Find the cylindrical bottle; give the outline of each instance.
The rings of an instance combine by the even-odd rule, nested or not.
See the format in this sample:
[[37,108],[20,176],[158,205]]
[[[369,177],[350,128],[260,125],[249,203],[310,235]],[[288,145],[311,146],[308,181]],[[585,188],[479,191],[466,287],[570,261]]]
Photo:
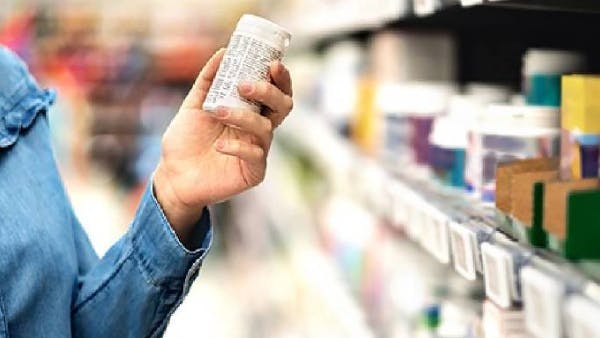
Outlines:
[[203,110],[211,112],[220,106],[232,108],[244,108],[259,112],[261,108],[260,104],[240,97],[237,86],[241,81],[250,81],[269,80],[269,66],[272,61],[281,59],[290,41],[291,35],[288,31],[276,24],[263,18],[246,14],[241,17],[231,37],[225,54],[203,105]]

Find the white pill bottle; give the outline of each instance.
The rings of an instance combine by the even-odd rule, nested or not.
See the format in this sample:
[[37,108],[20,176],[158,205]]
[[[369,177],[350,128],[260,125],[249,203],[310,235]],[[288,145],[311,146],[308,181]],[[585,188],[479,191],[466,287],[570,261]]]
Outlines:
[[259,113],[262,106],[258,103],[241,98],[238,92],[238,84],[243,81],[250,81],[269,80],[269,66],[272,61],[281,59],[290,43],[291,35],[288,31],[273,22],[257,16],[246,14],[241,17],[231,37],[225,54],[203,105],[204,111],[213,112],[220,106],[231,108],[247,108]]

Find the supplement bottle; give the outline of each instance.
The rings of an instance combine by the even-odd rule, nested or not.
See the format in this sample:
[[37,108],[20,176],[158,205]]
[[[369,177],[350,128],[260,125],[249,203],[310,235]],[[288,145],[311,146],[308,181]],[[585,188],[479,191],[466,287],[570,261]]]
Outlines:
[[238,84],[243,81],[252,81],[269,80],[269,66],[271,62],[282,58],[290,42],[291,34],[283,28],[276,24],[263,18],[246,14],[241,17],[231,37],[225,54],[203,105],[205,111],[213,112],[220,106],[231,108],[241,108],[250,109],[258,113],[261,109],[260,104],[241,98],[238,92]]

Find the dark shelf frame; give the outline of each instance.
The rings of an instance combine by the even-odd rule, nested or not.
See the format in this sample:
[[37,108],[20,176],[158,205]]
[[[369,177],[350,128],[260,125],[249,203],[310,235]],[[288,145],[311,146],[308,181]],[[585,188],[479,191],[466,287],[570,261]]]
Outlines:
[[600,73],[600,41],[596,32],[600,32],[600,0],[516,0],[514,1],[489,2],[471,7],[451,6],[425,17],[412,16],[398,19],[374,30],[359,30],[337,36],[330,36],[319,41],[316,45],[318,50],[323,50],[335,41],[352,38],[366,43],[373,34],[382,30],[441,30],[450,32],[455,36],[457,43],[457,81],[462,84],[473,82],[484,82],[508,85],[518,91],[521,86],[521,71],[522,57],[528,48],[563,49],[580,51],[588,55],[589,73]]

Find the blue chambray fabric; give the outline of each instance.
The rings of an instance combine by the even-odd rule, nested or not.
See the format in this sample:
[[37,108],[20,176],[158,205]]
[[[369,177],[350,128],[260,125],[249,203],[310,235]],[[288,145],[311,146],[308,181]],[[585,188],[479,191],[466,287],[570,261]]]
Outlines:
[[21,60],[5,48],[0,45],[0,338],[63,337],[160,337],[164,331],[170,316],[186,295],[211,244],[212,233],[208,211],[204,209],[193,239],[198,248],[191,252],[181,244],[170,226],[154,196],[152,185],[148,185],[129,230],[101,259],[97,256],[73,211],[60,178],[52,152],[46,111],[56,96],[53,91],[40,89]]

